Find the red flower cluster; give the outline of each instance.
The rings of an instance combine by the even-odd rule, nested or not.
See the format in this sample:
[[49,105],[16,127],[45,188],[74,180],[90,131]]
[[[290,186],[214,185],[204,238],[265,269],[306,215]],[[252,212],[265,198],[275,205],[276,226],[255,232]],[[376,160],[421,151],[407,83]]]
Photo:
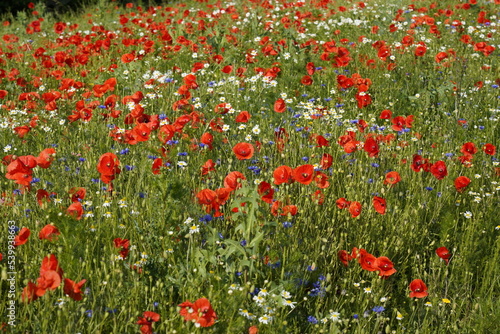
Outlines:
[[115,238],[113,241],[114,245],[114,247],[120,249],[120,251],[119,252],[122,259],[126,259],[129,253],[129,251],[130,243],[128,239]]
[[226,176],[224,180],[224,187],[216,189],[215,191],[210,189],[203,189],[196,194],[196,196],[198,203],[204,206],[207,213],[215,211],[215,216],[218,217],[222,216],[224,214],[220,211],[220,207],[228,201],[229,197],[234,190],[239,189],[242,185],[240,180],[246,180],[246,177],[242,173],[237,171],[233,171]]
[[97,165],[97,169],[101,176],[101,181],[105,183],[110,185],[109,190],[112,191],[112,186],[111,181],[115,179],[116,175],[120,174],[121,171],[119,167],[120,162],[119,161],[115,154],[111,153],[104,153],[100,158]]
[[376,257],[369,253],[364,249],[353,248],[350,254],[346,250],[341,250],[337,253],[340,260],[344,265],[344,266],[348,266],[349,261],[353,260],[357,258],[360,265],[364,270],[371,271],[378,271],[381,278],[386,278],[392,275],[397,272],[393,265],[392,261],[388,258],[384,256]]
[[186,301],[179,305],[180,309],[179,314],[183,317],[185,321],[189,321],[194,322],[197,327],[209,327],[215,324],[215,320],[218,318],[210,303],[208,299],[204,298],[200,298],[193,303]]
[[44,168],[44,169],[50,167],[55,155],[55,150],[52,148],[42,150],[37,158],[31,155],[17,157],[12,155],[8,155],[1,160],[3,164],[7,165],[7,169],[6,178],[14,181],[18,184],[23,186],[23,189],[30,190],[30,184],[33,178],[33,168],[37,167]]
[[141,325],[140,330],[141,334],[153,334],[153,330],[152,325],[154,322],[158,322],[160,319],[160,315],[157,313],[150,311],[145,311],[142,316],[143,317],[139,317],[138,322],[137,320],[136,324]]
[[[24,288],[22,294],[22,300],[27,303],[34,301],[45,294],[48,291],[53,291],[59,287],[63,278],[63,271],[60,267],[57,259],[55,255],[51,254],[50,256],[46,256],[43,260],[40,269],[40,275],[35,284],[29,280],[27,287]],[[73,299],[78,301],[82,299],[82,294],[81,287],[85,284],[86,280],[83,280],[77,283],[65,277],[64,282],[64,293]]]

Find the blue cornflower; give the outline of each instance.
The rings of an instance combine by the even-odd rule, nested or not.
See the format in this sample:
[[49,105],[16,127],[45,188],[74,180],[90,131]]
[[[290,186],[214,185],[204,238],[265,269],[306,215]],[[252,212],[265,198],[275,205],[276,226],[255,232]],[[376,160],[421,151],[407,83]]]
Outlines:
[[307,321],[312,324],[317,324],[318,322],[317,318],[316,318],[313,316],[308,316]]
[[211,221],[212,221],[213,217],[209,214],[208,214],[206,215],[205,215],[199,218],[199,222],[207,223]]

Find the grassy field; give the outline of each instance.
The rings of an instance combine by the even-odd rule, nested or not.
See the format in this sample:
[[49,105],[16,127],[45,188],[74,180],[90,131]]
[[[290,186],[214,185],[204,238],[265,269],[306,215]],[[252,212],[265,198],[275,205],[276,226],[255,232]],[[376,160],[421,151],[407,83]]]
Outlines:
[[121,7],[106,1],[77,13],[55,16],[38,4],[14,17],[2,16],[0,30],[0,147],[4,151],[0,168],[1,259],[0,332],[21,333],[493,333],[498,330],[500,298],[500,164],[498,160],[500,96],[500,8],[498,0],[440,1],[377,0],[361,2],[319,0],[302,2],[241,0],[232,2],[199,0],[148,7],[131,4]]

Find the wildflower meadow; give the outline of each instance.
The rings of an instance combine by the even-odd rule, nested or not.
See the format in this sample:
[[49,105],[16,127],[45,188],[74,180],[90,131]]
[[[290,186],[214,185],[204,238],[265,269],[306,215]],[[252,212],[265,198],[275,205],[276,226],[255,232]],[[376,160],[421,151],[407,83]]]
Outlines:
[[69,13],[54,13],[41,2],[30,3],[23,12],[0,15],[0,209],[0,333],[497,333],[500,319],[500,162],[498,158],[500,103],[500,0],[366,0],[362,1],[306,0],[171,1],[158,5],[101,1]]

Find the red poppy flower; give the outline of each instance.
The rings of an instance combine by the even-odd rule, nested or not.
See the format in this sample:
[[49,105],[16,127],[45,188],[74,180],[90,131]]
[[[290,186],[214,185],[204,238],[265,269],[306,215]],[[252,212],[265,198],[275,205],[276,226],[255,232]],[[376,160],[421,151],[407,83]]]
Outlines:
[[147,123],[141,123],[133,128],[130,132],[132,139],[129,143],[130,144],[135,144],[139,142],[144,142],[149,140],[149,136],[152,130],[152,129],[147,125],[151,123],[145,124]]
[[394,171],[392,171],[387,173],[384,182],[384,184],[387,184],[394,185],[401,181],[401,178],[398,172]]
[[203,134],[200,139],[200,142],[205,145],[210,149],[212,149],[213,137],[214,136],[210,133],[207,132]]
[[409,295],[410,298],[423,298],[427,296],[428,296],[427,287],[425,283],[420,279],[415,279],[410,283],[409,288],[411,291]]
[[492,156],[496,154],[496,147],[492,144],[488,143],[484,145],[483,148],[484,153],[485,153]]
[[440,53],[436,54],[435,58],[434,58],[437,63],[441,63],[440,62],[448,57],[448,54],[445,52],[438,52]]
[[23,302],[28,303],[29,303],[38,299],[38,296],[36,294],[37,289],[37,285],[34,283],[30,281],[29,281],[27,286],[23,289],[22,296],[21,298]]
[[471,167],[472,165],[471,163],[473,159],[473,155],[467,153],[463,155],[456,158],[466,167]]
[[48,224],[42,228],[39,233],[39,238],[40,240],[44,240],[53,241],[56,237],[57,239],[57,235],[60,235],[60,233],[56,226],[49,224]]
[[[164,144],[168,141],[172,139],[176,132],[174,125],[170,124],[166,124],[162,126],[161,126],[158,132],[157,137],[160,141],[160,142]],[[202,137],[202,144],[203,142],[203,135]]]
[[312,84],[313,82],[312,78],[308,75],[306,75],[302,77],[301,82],[302,85],[306,85],[307,86]]
[[6,179],[14,180],[17,184],[22,185],[26,187],[29,187],[32,180],[32,169],[37,166],[36,158],[30,155],[28,156],[21,156],[14,159],[8,164],[7,168]]
[[395,117],[391,120],[393,125],[392,124],[392,129],[395,131],[402,131],[406,126],[406,121],[405,117],[401,116],[396,116],[398,117]]
[[309,75],[313,75],[315,71],[315,66],[313,62],[308,62],[306,65],[306,70]]
[[221,103],[217,105],[216,105],[214,109],[214,112],[220,114],[220,115],[224,115],[228,113],[230,109],[226,103]]
[[421,158],[423,157],[415,153],[415,155],[413,155],[413,160],[411,166],[410,166],[413,171],[418,172],[422,169],[424,169],[424,171],[429,171],[430,169],[428,159]]
[[379,117],[381,119],[391,119],[392,115],[392,111],[387,109],[382,111]]
[[348,201],[344,198],[339,198],[336,202],[337,207],[340,209],[345,209],[349,207],[351,203],[352,202]]
[[384,256],[382,256],[377,258],[374,264],[374,265],[379,271],[379,276],[383,277],[387,277],[390,276],[396,272],[396,269],[394,269],[392,261],[388,258]]
[[313,180],[314,170],[314,166],[310,164],[306,164],[298,167],[293,170],[293,176],[294,180],[302,184],[306,185],[310,184]]
[[251,158],[252,158],[254,152],[254,148],[252,144],[244,142],[236,144],[233,148],[233,152],[238,160],[247,160]]
[[241,172],[237,171],[232,171],[234,172],[231,172],[225,177],[224,182],[224,187],[229,188],[233,190],[239,189],[242,185],[240,181],[241,180],[246,180],[246,178]]
[[436,253],[440,258],[444,260],[447,265],[448,265],[451,255],[446,247],[440,247],[436,249]]
[[157,158],[153,161],[152,168],[152,173],[155,175],[157,175],[161,173],[160,169],[163,165],[163,160],[161,158]]
[[380,197],[374,196],[373,201],[373,205],[377,213],[384,215],[386,210],[386,201],[385,199]]
[[257,326],[251,326],[250,328],[249,326],[248,333],[249,334],[258,334],[259,331]]
[[357,101],[357,105],[360,109],[370,105],[372,103],[372,99],[370,95],[368,93],[364,92],[360,92],[356,93],[355,97]]
[[79,302],[82,298],[82,293],[81,289],[82,287],[86,282],[86,280],[84,279],[77,283],[71,280],[72,279],[65,278],[64,281],[64,293],[74,300]]
[[415,56],[420,57],[424,56],[427,50],[427,49],[425,45],[420,45],[418,46],[417,46],[414,52]]
[[320,165],[320,167],[324,170],[325,170],[331,167],[332,163],[333,163],[333,159],[332,155],[328,154],[329,153],[324,153],[321,158]]
[[126,259],[128,255],[130,248],[129,250],[130,245],[130,241],[127,239],[116,238],[113,240],[114,246],[115,248],[119,248],[120,250],[119,252],[122,259]]
[[373,137],[370,137],[365,140],[365,141],[363,149],[368,153],[369,157],[377,157],[379,153],[379,146],[377,142]]
[[471,181],[468,177],[464,176],[460,176],[456,178],[454,182],[455,187],[458,192],[463,192],[465,188],[469,185]]
[[115,154],[111,153],[104,153],[100,158],[97,167],[98,172],[102,174],[103,175],[112,175],[119,174],[120,172],[119,165],[119,161]]
[[221,70],[222,72],[226,74],[230,74],[232,72],[233,68],[233,66],[229,65],[224,66]]
[[13,129],[14,131],[18,136],[18,137],[22,139],[23,138],[28,134],[31,129],[29,126],[18,126]]
[[330,185],[328,181],[329,177],[325,174],[319,171],[315,171],[313,179],[316,184],[317,187],[323,189],[327,188]]
[[54,290],[58,288],[60,286],[61,282],[61,277],[56,271],[52,270],[47,270],[40,274],[40,276],[37,280],[37,289],[36,294],[40,297],[44,295],[47,290]]
[[283,165],[276,168],[273,173],[274,183],[274,184],[279,185],[283,183],[289,183],[294,180],[293,179],[293,171],[290,166]]
[[292,216],[294,216],[298,213],[298,209],[296,205],[285,205],[287,206],[283,206],[280,214],[281,216],[285,216],[289,214]]
[[199,204],[204,205],[211,205],[217,197],[217,196],[216,192],[210,189],[203,189],[197,193],[196,197],[198,200]]
[[[184,83],[190,88],[188,89],[197,89],[198,87],[198,85],[196,81],[197,80],[196,76],[192,74],[187,74],[183,79]],[[203,68],[203,64],[201,64],[202,69]]]
[[340,250],[338,253],[338,257],[340,261],[345,265],[343,266],[348,266],[348,262],[354,259],[346,250]]
[[329,145],[329,141],[327,139],[320,135],[316,135],[315,137],[317,146],[315,147],[328,147]]
[[14,246],[16,247],[24,244],[27,242],[30,235],[30,231],[28,228],[24,227],[23,227],[15,237],[14,240]]
[[250,120],[251,116],[249,112],[247,111],[242,111],[236,116],[235,121],[235,122],[240,123],[246,123]]
[[460,151],[461,153],[473,155],[476,153],[477,153],[477,149],[474,143],[470,142],[466,142],[468,143],[464,143]]
[[277,100],[276,100],[274,104],[274,111],[278,113],[282,113],[285,112],[286,108],[286,106],[285,101],[281,98]]
[[209,172],[214,171],[215,171],[215,167],[216,165],[213,161],[212,159],[208,159],[201,168],[201,174],[203,175],[207,175]]
[[437,162],[433,164],[430,168],[430,172],[439,180],[443,179],[444,177],[448,175],[447,169],[446,165],[444,161],[437,161]]
[[185,321],[194,321],[202,327],[208,327],[212,326],[217,318],[217,316],[210,303],[208,299],[204,298],[199,298],[194,304],[188,301],[185,302],[179,305],[181,308],[179,312],[181,316],[183,316]]
[[354,86],[354,81],[346,76],[342,74],[338,75],[337,76],[337,82],[342,89],[346,89],[351,87]]
[[273,200],[274,190],[268,182],[262,181],[259,185],[257,190],[258,190],[259,195],[261,195],[261,199],[265,202],[271,204]]
[[358,261],[362,269],[369,271],[375,271],[379,270],[375,263],[377,259],[376,257],[369,253],[364,249],[359,249],[359,254]]
[[79,202],[74,202],[66,210],[68,215],[78,220],[80,220],[83,214],[83,208],[81,203]]
[[153,331],[152,326],[153,322],[158,322],[160,319],[160,315],[154,312],[149,311],[145,311],[147,312],[144,312],[142,317],[139,317],[137,323],[135,323],[142,326],[140,328],[141,334],[153,334]]
[[72,187],[69,192],[71,196],[71,201],[74,202],[78,202],[84,199],[86,195],[86,189],[81,187]]
[[[224,188],[219,188],[215,191],[217,196],[216,201],[217,206],[224,205],[227,201],[228,200],[230,195],[234,189],[226,187]],[[217,211],[217,207],[213,207],[216,209]]]
[[43,202],[44,200],[48,202],[50,202],[50,196],[48,192],[44,189],[38,189],[36,195],[39,206],[43,206]]
[[361,203],[354,201],[355,202],[351,202],[349,206],[349,211],[352,217],[354,218],[360,215],[362,208]]
[[128,239],[116,238],[113,241],[114,247],[117,248],[129,248],[130,244],[130,241]]
[[61,279],[64,273],[62,269],[59,265],[57,257],[53,254],[50,255],[43,258],[40,268],[40,275],[43,275],[44,272],[49,271],[54,271],[58,273]]
[[135,55],[131,53],[128,53],[121,56],[121,61],[124,63],[129,63],[135,60]]

